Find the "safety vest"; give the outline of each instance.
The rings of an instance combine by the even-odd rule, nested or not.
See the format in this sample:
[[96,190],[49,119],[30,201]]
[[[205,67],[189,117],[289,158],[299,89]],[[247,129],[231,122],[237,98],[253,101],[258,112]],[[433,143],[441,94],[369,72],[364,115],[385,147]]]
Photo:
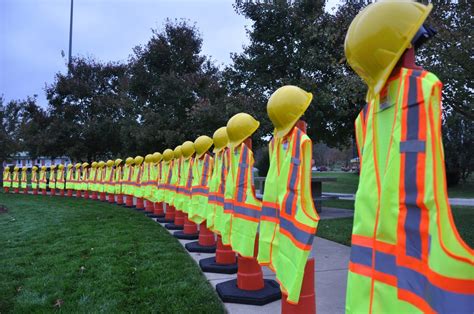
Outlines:
[[19,171],[14,171],[13,174],[12,183],[12,187],[15,188],[19,188],[20,182],[20,180]]
[[171,166],[172,162],[170,161],[168,162],[161,162],[160,165],[158,184],[158,187],[156,193],[156,198],[158,202],[167,202],[167,196],[169,192],[168,188],[169,184],[168,179],[170,179],[169,176],[171,172]]
[[3,175],[3,187],[11,187],[11,173],[8,171],[4,170]]
[[74,189],[74,172],[73,168],[66,170],[66,189]]
[[161,167],[160,163],[151,163],[150,167],[148,183],[149,181],[149,183],[148,187],[146,191],[147,195],[147,199],[152,202],[157,202],[156,196],[157,194],[156,192],[158,188],[159,172],[159,171]]
[[229,166],[230,150],[227,148],[224,149],[216,153],[213,162],[214,163],[211,178],[209,184],[209,189],[206,224],[209,229],[215,233],[220,235],[227,229],[225,222],[230,221],[230,216],[229,219],[224,218],[230,214],[224,213],[224,200],[225,184],[228,172]]
[[23,189],[26,189],[27,187],[27,174],[26,170],[22,170],[21,173],[20,183],[20,187]]
[[32,170],[31,177],[31,188],[33,189],[37,189],[38,187],[38,175],[37,171]]
[[41,168],[40,172],[39,181],[39,188],[42,189],[46,189],[47,187],[47,177],[46,170],[42,170]]
[[167,198],[168,196],[168,203],[173,206],[175,201],[176,196],[179,191],[179,187],[178,186],[180,178],[181,168],[181,162],[182,158],[178,159],[173,159],[172,164],[171,171],[169,179],[168,193]]
[[434,74],[424,71],[402,68],[397,75],[390,78],[381,93],[370,100],[356,120],[356,134],[361,163],[359,185],[356,197],[346,302],[346,312],[375,312],[412,313],[417,311],[429,313],[474,313],[474,252],[459,236],[453,221],[447,193],[441,132],[441,96],[442,84]]
[[164,175],[164,170],[167,166],[163,160],[155,165],[155,182],[154,187],[151,192],[152,192],[154,201],[157,202],[163,202],[163,191],[161,187],[162,183],[162,179]]
[[90,169],[88,168],[84,168],[83,167],[82,176],[80,180],[80,189],[84,191],[87,191],[89,188],[89,173]]
[[137,166],[139,165],[135,165],[133,170],[131,184],[132,188],[132,192],[131,194],[136,197],[139,198],[143,197],[143,192],[141,188],[141,177],[143,170],[143,165]]
[[131,195],[131,178],[133,171],[134,168],[132,166],[125,164],[123,168],[122,183],[122,188],[123,194],[127,195]]
[[48,187],[51,189],[55,189],[56,187],[56,170],[50,168],[49,176],[49,180]]
[[104,189],[106,193],[112,194],[115,192],[114,181],[114,168],[112,167],[106,167],[105,170],[104,185]]
[[150,201],[152,201],[152,197],[154,200],[154,196],[152,194],[152,190],[154,183],[152,180],[152,177],[155,176],[154,166],[153,163],[149,162],[145,162],[143,165],[143,169],[141,177],[141,187],[142,193],[144,198]]
[[95,181],[96,187],[96,192],[102,193],[105,192],[105,168],[103,167],[97,167],[96,172],[96,177]]
[[306,134],[296,126],[283,138],[273,138],[269,145],[270,165],[266,179],[262,207],[259,240],[259,250],[257,258],[260,264],[266,265],[276,273],[276,277],[280,283],[281,290],[288,296],[287,301],[291,303],[298,303],[301,289],[305,266],[309,255],[319,219],[313,203],[311,192],[311,176],[312,142]]
[[97,184],[96,180],[97,174],[97,168],[92,167],[89,169],[88,184],[88,190],[91,191],[97,191]]
[[117,166],[115,167],[114,176],[114,192],[117,196],[118,195],[122,194],[122,168],[121,166]]
[[73,189],[76,190],[81,190],[81,169],[79,168],[75,168],[74,173]]
[[261,202],[256,197],[253,182],[253,176],[252,171],[254,162],[253,153],[244,142],[230,152],[230,165],[225,187],[224,206],[224,212],[231,215],[228,233],[221,234],[223,243],[227,245],[229,240],[233,250],[245,257],[254,257],[254,249],[261,208]]
[[207,213],[209,189],[209,180],[212,172],[212,168],[213,158],[207,153],[197,159],[194,160],[193,169],[191,193],[191,200],[190,205],[188,208],[188,216],[190,220],[198,224],[200,224],[205,221],[207,217]]
[[56,179],[56,188],[62,190],[65,188],[65,184],[64,169],[59,169],[57,170]]
[[177,195],[174,204],[177,210],[183,211],[184,213],[188,213],[189,206],[191,202],[191,192],[193,175],[192,172],[194,161],[195,158],[191,157],[186,160],[185,161],[184,157],[181,163],[181,168],[179,177],[179,181],[177,191]]

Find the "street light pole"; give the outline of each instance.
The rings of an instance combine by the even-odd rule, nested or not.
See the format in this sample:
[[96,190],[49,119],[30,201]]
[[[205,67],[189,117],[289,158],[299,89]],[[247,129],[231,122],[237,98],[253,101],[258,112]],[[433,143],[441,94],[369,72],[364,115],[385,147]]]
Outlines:
[[69,45],[68,64],[68,72],[70,72],[71,64],[72,45],[72,37],[73,19],[73,1],[75,0],[71,0],[70,18],[70,22],[69,41]]

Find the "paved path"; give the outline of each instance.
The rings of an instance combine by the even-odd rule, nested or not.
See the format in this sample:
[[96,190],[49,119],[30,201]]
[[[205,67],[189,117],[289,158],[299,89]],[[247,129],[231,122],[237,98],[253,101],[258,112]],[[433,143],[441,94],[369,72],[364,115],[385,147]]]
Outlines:
[[[316,236],[311,254],[315,259],[315,274],[316,302],[317,312],[331,314],[344,313],[348,265],[350,252],[350,247],[345,246]],[[272,314],[281,312],[281,300],[262,306],[257,306],[228,303],[224,303],[228,312],[232,314]],[[219,283],[236,278],[236,275],[204,273],[207,279],[214,287]],[[200,259],[214,256],[214,254],[196,253],[189,253],[192,258],[198,263]],[[275,275],[267,267],[263,267],[264,278],[269,279],[274,279]],[[178,240],[183,246],[190,241],[184,240]],[[172,234],[174,230],[167,230]]]
[[[465,206],[474,206],[474,199],[472,198],[449,198],[450,205]],[[324,192],[322,194],[324,198],[324,196],[334,197],[338,197],[339,199],[350,200],[354,200],[355,198],[355,194],[336,193]]]
[[355,210],[337,208],[327,207],[323,207],[321,212],[319,214],[321,220],[334,219],[340,218],[353,217],[354,211]]

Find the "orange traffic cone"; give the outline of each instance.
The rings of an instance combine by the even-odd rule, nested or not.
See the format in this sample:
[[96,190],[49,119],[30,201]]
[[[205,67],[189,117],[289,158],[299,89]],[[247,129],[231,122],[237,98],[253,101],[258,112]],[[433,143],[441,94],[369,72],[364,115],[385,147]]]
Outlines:
[[93,190],[91,197],[92,200],[97,200],[98,198],[98,193],[94,191]]
[[217,236],[216,256],[199,260],[199,264],[203,272],[233,274],[237,272],[237,268],[236,255],[230,246],[224,245],[220,235]]
[[33,189],[33,195],[38,195],[38,189]]
[[145,209],[144,203],[144,199],[142,198],[137,198],[136,205],[135,209],[138,211],[144,211]]
[[65,192],[64,189],[61,189],[60,192],[60,196],[64,197],[65,196]]
[[298,313],[316,314],[315,280],[314,275],[315,263],[314,258],[310,258],[307,262],[305,268],[302,286],[301,290],[300,297],[298,304],[292,304],[287,301],[287,295],[283,294],[281,302],[281,313],[284,314],[300,314]]
[[[216,285],[216,290],[223,302],[257,305],[264,305],[277,300],[281,298],[280,288],[277,282],[273,280],[263,279],[263,272],[255,257],[249,258],[238,255],[238,266],[237,279],[232,280],[220,283]],[[258,251],[258,235],[255,242],[254,256],[256,256]]]
[[82,194],[81,190],[76,190],[76,196],[77,198],[81,198],[81,194]]
[[108,196],[108,202],[111,203],[115,203],[115,195],[111,193],[109,193]]
[[42,189],[42,194],[43,196],[47,195],[47,193],[46,189]]
[[216,250],[216,243],[214,234],[207,227],[205,221],[200,224],[199,237],[199,241],[192,242],[185,244],[185,248],[190,252],[209,253],[214,253]]
[[[172,206],[168,204],[166,204],[166,212],[164,217],[158,218],[157,217],[157,222],[162,223],[170,223],[174,222],[175,214],[175,208]],[[160,203],[163,205],[164,205],[164,203]]]
[[106,193],[104,192],[100,192],[100,200],[101,202],[105,202],[107,201],[106,197]]
[[73,193],[74,192],[70,189],[68,189],[67,192],[67,197],[72,197]]
[[183,212],[178,210],[175,208],[174,222],[172,223],[166,224],[165,227],[166,228],[170,230],[183,230],[184,228],[184,214]]
[[15,194],[19,194],[19,188],[15,188],[14,191]]
[[124,201],[123,196],[123,194],[119,194],[118,193],[117,198],[116,204],[119,205],[123,205]]
[[133,200],[133,196],[131,195],[126,195],[125,207],[130,208],[134,207]]
[[188,219],[188,214],[184,212],[184,217],[183,230],[181,231],[177,231],[173,234],[174,236],[175,237],[179,239],[192,240],[198,239],[199,234],[198,231],[197,226],[195,223]]

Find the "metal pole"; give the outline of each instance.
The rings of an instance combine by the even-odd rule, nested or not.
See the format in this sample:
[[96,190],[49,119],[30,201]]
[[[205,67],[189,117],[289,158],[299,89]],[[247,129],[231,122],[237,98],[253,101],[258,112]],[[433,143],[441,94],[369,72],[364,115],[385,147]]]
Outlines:
[[71,63],[72,44],[72,37],[73,19],[73,1],[75,0],[71,0],[70,18],[70,24],[69,41],[69,47],[68,64],[68,72],[70,71]]

